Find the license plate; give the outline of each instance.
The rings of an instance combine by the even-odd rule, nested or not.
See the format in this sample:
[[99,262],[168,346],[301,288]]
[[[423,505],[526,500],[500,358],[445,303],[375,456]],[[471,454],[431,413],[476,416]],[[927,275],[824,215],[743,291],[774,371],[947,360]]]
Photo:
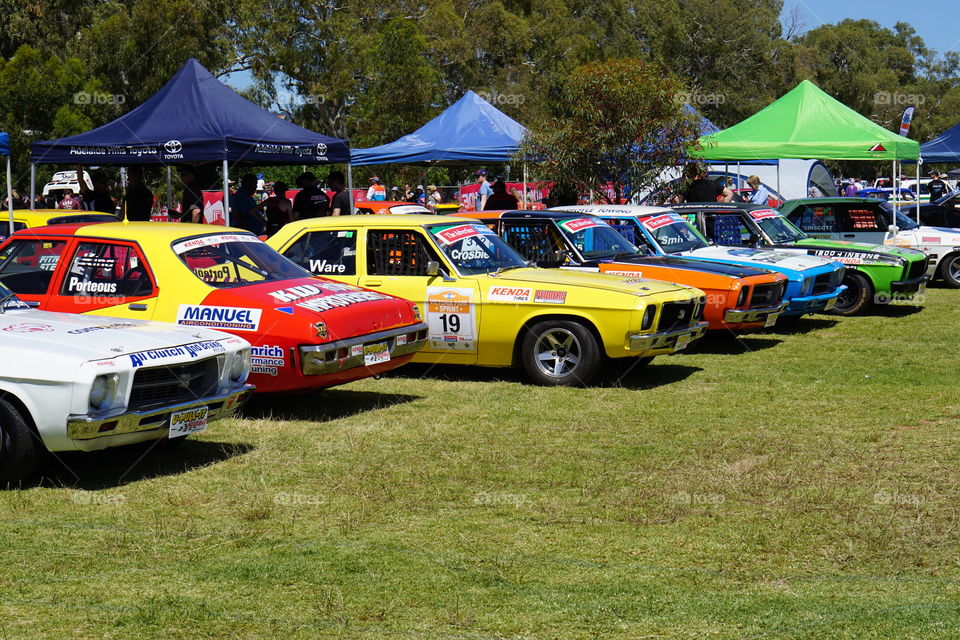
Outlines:
[[774,326],[780,314],[778,313],[772,313],[767,317],[763,327],[768,328]]
[[828,311],[834,308],[836,303],[836,298],[834,298],[829,300],[825,306],[824,311]]
[[679,335],[676,341],[675,350],[678,351],[684,349],[689,343],[691,338],[691,334],[686,334]]
[[387,343],[378,343],[376,344],[364,346],[364,365],[367,366],[391,361],[390,354]]
[[917,291],[917,295],[922,295],[924,294],[927,287],[927,283],[926,282],[922,282],[919,287]]
[[205,430],[207,425],[209,411],[207,406],[194,408],[172,413],[170,417],[169,438],[183,437],[201,432]]

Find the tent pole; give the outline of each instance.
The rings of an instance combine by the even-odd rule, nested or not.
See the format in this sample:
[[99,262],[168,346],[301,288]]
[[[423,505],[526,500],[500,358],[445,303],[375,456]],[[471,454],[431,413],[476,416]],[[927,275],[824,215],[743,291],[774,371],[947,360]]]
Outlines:
[[780,162],[779,158],[776,162],[776,171],[778,199],[783,198],[782,193],[780,181]]
[[9,235],[14,234],[14,217],[12,197],[12,182],[11,159],[8,154],[6,161],[7,200],[8,201],[9,229]]
[[916,204],[916,220],[919,225],[920,222],[920,201],[919,197],[920,191],[920,176],[921,174],[920,167],[922,160],[922,158],[918,156],[916,164],[917,169],[916,184],[917,191]]
[[527,165],[526,159],[524,159],[523,164],[523,176],[522,195],[522,199],[523,205],[521,208],[525,210],[532,208],[532,203],[529,203],[527,199],[527,184],[528,180]]
[[36,189],[36,164],[33,162],[31,162],[30,169],[30,209],[35,211]]
[[168,220],[172,209],[172,167],[168,165],[167,167],[166,176],[167,205],[167,214]]
[[352,176],[352,163],[346,163],[347,179],[347,184],[349,207],[349,211],[348,213],[352,215],[354,211],[353,177]]
[[225,226],[230,226],[231,220],[229,206],[229,177],[228,170],[229,172],[228,160],[224,159],[222,164],[223,182],[223,198],[225,222]]

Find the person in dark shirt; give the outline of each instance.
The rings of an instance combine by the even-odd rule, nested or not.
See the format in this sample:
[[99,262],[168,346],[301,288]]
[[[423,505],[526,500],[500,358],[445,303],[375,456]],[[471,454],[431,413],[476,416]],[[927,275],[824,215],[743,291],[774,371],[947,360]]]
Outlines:
[[686,188],[682,193],[685,202],[732,202],[733,194],[731,190],[715,181],[709,179],[706,171],[697,164],[689,164],[685,171],[688,184]]
[[116,206],[110,193],[110,182],[105,173],[101,171],[94,172],[92,176],[93,190],[88,187],[84,178],[82,165],[77,165],[77,179],[83,208],[89,211],[95,211],[112,214],[116,214]]
[[316,177],[308,171],[301,176],[302,189],[295,197],[293,205],[294,220],[327,216],[330,214],[329,207],[329,200],[325,192],[317,186]]
[[258,236],[263,235],[266,227],[265,222],[260,213],[258,204],[253,197],[257,187],[257,177],[253,174],[246,174],[242,177],[239,190],[230,197],[231,225],[251,232]]
[[133,167],[128,170],[128,189],[123,201],[123,218],[129,221],[150,221],[153,202],[153,195],[144,183],[142,169],[138,167]]
[[503,181],[497,180],[492,186],[492,195],[485,201],[484,210],[512,210],[518,208],[518,199],[514,196],[508,193],[506,185]]
[[195,173],[193,167],[184,167],[180,172],[180,179],[184,187],[181,199],[181,212],[180,221],[191,223],[203,223],[203,202],[202,197],[195,184]]
[[351,211],[349,194],[345,188],[345,181],[342,172],[338,171],[334,171],[329,174],[328,181],[331,188],[334,192],[330,207],[332,216],[344,215],[348,215],[352,213]]
[[938,171],[932,171],[930,174],[932,180],[927,184],[930,197],[930,202],[934,202],[944,196],[949,190],[948,185],[942,180]]
[[286,197],[287,185],[281,181],[276,181],[273,186],[273,195],[263,202],[262,206],[264,211],[267,223],[266,228],[267,235],[273,235],[283,227],[287,223],[292,221],[292,202]]

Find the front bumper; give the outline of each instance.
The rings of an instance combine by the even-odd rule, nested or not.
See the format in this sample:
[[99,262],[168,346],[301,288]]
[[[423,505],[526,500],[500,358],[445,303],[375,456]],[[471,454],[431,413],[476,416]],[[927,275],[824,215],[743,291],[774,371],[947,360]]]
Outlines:
[[778,315],[786,309],[788,304],[787,302],[781,302],[780,304],[769,307],[742,310],[738,309],[729,309],[724,311],[724,322],[730,324],[744,324],[751,323],[766,322],[770,316]]
[[919,277],[908,280],[891,282],[890,288],[891,294],[907,295],[911,295],[925,292],[926,284],[929,278],[926,274]]
[[828,311],[834,307],[837,299],[846,289],[846,285],[840,285],[832,292],[816,295],[797,297],[790,299],[787,306],[782,315],[787,316],[791,316]]
[[119,410],[115,412],[93,416],[87,415],[70,415],[67,420],[67,436],[74,440],[89,440],[163,429],[157,437],[168,432],[170,415],[175,412],[204,407],[208,409],[208,422],[227,417],[247,401],[253,392],[255,386],[247,384],[227,393],[201,398],[191,401],[148,410],[134,411]]
[[338,372],[366,365],[366,348],[385,343],[391,360],[414,353],[419,350],[427,343],[427,326],[425,322],[318,345],[305,345],[300,347],[301,372],[305,375],[320,375]]
[[629,351],[643,358],[650,351],[659,351],[668,350],[672,352],[684,348],[688,343],[700,338],[705,334],[708,324],[704,321],[688,327],[652,334],[640,334],[630,335],[628,339]]

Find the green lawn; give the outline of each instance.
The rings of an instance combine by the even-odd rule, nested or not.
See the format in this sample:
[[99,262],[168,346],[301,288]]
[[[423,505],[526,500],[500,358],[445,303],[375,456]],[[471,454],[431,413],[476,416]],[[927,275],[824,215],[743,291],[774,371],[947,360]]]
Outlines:
[[538,388],[511,371],[418,367],[300,399],[257,403],[242,418],[213,425],[201,438],[140,457],[145,449],[63,457],[70,471],[47,465],[54,478],[27,489],[0,492],[0,640],[28,638],[267,638],[514,638],[957,638],[960,630],[960,394],[957,387],[958,291],[933,289],[922,312],[903,307],[851,320],[819,316],[741,341],[712,340],[686,355],[659,358],[647,368],[590,389]]

